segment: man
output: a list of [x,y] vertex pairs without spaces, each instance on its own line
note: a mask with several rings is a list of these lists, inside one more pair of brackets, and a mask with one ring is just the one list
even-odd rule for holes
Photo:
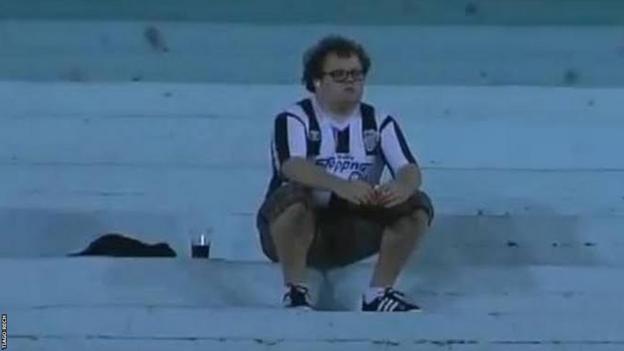
[[[379,253],[369,289],[362,296],[362,311],[418,311],[420,307],[410,302],[393,287],[407,260],[433,219],[433,208],[427,195],[420,191],[421,173],[396,120],[391,116],[381,113],[371,105],[361,102],[365,78],[370,68],[370,59],[362,47],[353,41],[337,36],[330,36],[321,40],[304,54],[303,81],[311,96],[289,107],[275,118],[271,152],[273,163],[273,175],[265,200],[258,213],[257,222],[263,251],[272,261],[280,263],[286,288],[284,303],[286,307],[311,309],[305,279],[306,265],[321,269],[329,269],[350,264]],[[379,185],[384,166],[388,167],[393,177],[389,183]]]

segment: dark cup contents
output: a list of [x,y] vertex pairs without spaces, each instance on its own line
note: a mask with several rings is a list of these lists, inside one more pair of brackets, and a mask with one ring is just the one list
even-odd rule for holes
[[192,245],[192,257],[195,258],[209,258],[210,247],[210,243],[206,245]]

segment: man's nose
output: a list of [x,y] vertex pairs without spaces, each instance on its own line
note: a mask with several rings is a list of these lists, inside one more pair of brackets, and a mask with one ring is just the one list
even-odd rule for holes
[[349,74],[346,78],[343,83],[346,84],[350,85],[354,85],[356,82],[356,78],[355,80],[354,76]]

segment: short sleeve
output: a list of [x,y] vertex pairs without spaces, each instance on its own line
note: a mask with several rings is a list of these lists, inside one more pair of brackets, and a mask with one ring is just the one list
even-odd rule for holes
[[277,116],[275,120],[274,133],[274,148],[280,165],[290,158],[293,157],[301,157],[305,158],[307,154],[307,148],[306,127],[303,121],[298,116],[287,113],[282,113]]
[[416,162],[399,125],[393,117],[387,116],[382,123],[380,128],[381,144],[382,151],[386,164],[390,169],[393,175],[402,167],[410,163],[415,164]]

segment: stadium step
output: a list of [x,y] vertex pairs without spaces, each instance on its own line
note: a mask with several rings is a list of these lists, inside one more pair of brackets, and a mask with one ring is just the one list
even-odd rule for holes
[[83,258],[53,258],[48,259],[0,259],[4,279],[0,295],[0,311],[8,314],[9,340],[17,350],[57,350],[75,348],[130,350],[137,345],[149,345],[154,350],[181,348],[189,350],[320,350],[411,350],[415,349],[488,350],[615,350],[624,345],[624,329],[617,323],[623,315],[621,269],[595,266],[531,266],[521,267],[463,266],[411,266],[402,277],[399,286],[425,308],[421,314],[370,314],[357,312],[357,301],[369,278],[372,267],[365,263],[323,274],[312,271],[310,276],[315,300],[324,305],[322,311],[310,312],[286,311],[278,304],[282,291],[279,269],[275,264],[230,262],[217,260]]

